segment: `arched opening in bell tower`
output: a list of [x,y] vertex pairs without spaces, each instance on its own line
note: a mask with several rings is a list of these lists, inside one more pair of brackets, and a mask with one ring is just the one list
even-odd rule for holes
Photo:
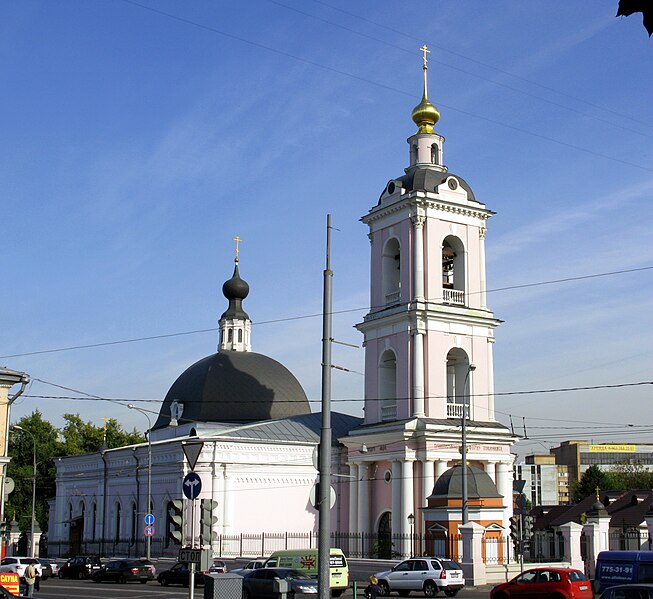
[[462,241],[458,238],[454,236],[449,236],[444,239],[442,247],[442,269],[443,303],[449,303],[463,305],[465,304],[465,274],[464,247]]
[[467,419],[471,416],[470,403],[471,375],[469,358],[465,351],[459,348],[453,348],[448,352],[446,365],[447,381],[447,418],[462,418],[464,408],[466,407]]
[[386,305],[398,304],[400,300],[400,281],[401,277],[400,262],[400,248],[399,241],[395,238],[391,238],[385,245],[382,257],[382,283],[383,295]]
[[395,353],[390,348],[381,355],[378,372],[379,372],[379,382],[380,416],[382,421],[393,420],[397,418],[397,400],[396,385],[397,375],[396,370],[397,366]]

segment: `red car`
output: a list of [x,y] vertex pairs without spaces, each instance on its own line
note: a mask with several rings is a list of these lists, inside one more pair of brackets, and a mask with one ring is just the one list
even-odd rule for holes
[[559,598],[572,599],[593,599],[593,593],[590,582],[583,573],[577,570],[566,568],[534,568],[526,571],[508,582],[495,586],[490,593],[491,599],[530,599],[534,598],[549,599]]

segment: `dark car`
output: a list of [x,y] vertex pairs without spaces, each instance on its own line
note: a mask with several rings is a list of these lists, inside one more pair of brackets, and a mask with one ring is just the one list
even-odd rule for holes
[[101,568],[102,564],[99,557],[79,556],[71,558],[63,565],[59,568],[58,577],[61,578],[71,578],[82,579],[90,577],[93,573]]
[[298,570],[287,568],[260,568],[245,573],[243,579],[243,599],[263,599],[265,598],[276,599],[279,595],[275,587],[275,581],[285,580],[289,583],[288,598],[292,599],[296,593],[303,594],[317,594],[318,590],[318,581],[309,577],[307,574]]
[[590,582],[583,573],[577,570],[566,568],[552,568],[535,568],[524,572],[510,581],[498,585],[493,588],[490,594],[491,599],[504,599],[528,597],[557,597],[567,599],[593,599],[594,596]]
[[641,583],[639,584],[630,584],[618,585],[608,588],[600,595],[600,599],[653,599],[653,584],[647,583]]
[[[160,572],[156,579],[163,587],[171,584],[179,584],[185,586],[189,586],[190,571],[187,563],[177,562],[168,570]],[[195,585],[204,584],[204,577],[202,572],[195,572]]]
[[112,560],[93,573],[92,580],[97,583],[104,582],[111,582],[124,583],[133,581],[145,584],[150,578],[149,568],[141,562],[136,560]]
[[38,563],[40,563],[41,567],[41,576],[42,580],[47,580],[48,578],[53,576],[53,569],[51,564],[49,561],[42,559],[37,559]]

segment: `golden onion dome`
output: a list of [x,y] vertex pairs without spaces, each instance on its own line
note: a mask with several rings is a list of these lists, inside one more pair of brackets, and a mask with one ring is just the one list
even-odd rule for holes
[[422,99],[422,100],[413,110],[411,115],[412,119],[419,128],[418,133],[434,133],[434,126],[438,121],[440,117],[440,114],[436,107],[429,101],[425,94]]

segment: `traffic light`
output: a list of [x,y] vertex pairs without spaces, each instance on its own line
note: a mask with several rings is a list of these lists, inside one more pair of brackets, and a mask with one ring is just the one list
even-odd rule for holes
[[515,552],[517,554],[521,553],[522,546],[522,542],[520,526],[520,516],[512,516],[510,519],[510,537],[512,538]]
[[530,549],[533,532],[532,533],[533,517],[529,515],[525,515],[527,516],[522,516],[522,547],[524,552],[526,552]]
[[217,534],[214,530],[214,526],[218,521],[218,515],[217,510],[218,506],[218,502],[210,499],[201,499],[200,514],[200,527],[201,545],[210,544],[217,539]]
[[183,500],[173,500],[168,502],[168,539],[174,543],[181,545],[183,538]]

